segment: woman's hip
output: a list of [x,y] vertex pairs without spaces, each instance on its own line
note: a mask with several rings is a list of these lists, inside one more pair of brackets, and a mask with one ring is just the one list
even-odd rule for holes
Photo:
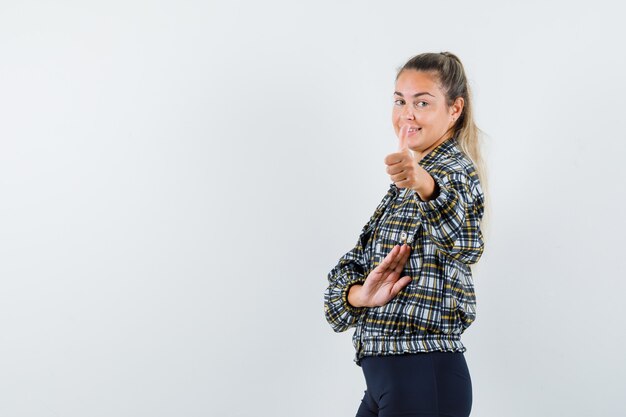
[[472,397],[472,389],[470,373],[463,352],[454,352],[434,351],[430,352],[409,353],[377,356],[367,356],[362,359],[361,366],[366,380],[368,401],[371,409],[381,409],[381,415],[391,415],[395,412],[401,413],[411,411],[436,415],[440,413],[455,416],[468,416],[471,409]]

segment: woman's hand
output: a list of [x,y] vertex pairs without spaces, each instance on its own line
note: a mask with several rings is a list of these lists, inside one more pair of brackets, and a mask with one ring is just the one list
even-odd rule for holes
[[400,131],[398,152],[387,155],[384,161],[387,166],[386,170],[389,175],[392,182],[399,188],[407,188],[412,189],[417,192],[421,199],[425,201],[435,198],[438,192],[435,181],[426,170],[419,165],[418,160],[414,153],[408,146],[408,126],[403,126]]
[[399,278],[410,255],[411,249],[407,244],[395,246],[378,266],[371,271],[363,284],[352,285],[348,294],[348,302],[355,307],[373,307],[385,305],[399,293],[399,291],[409,284],[412,280],[411,276],[406,276]]

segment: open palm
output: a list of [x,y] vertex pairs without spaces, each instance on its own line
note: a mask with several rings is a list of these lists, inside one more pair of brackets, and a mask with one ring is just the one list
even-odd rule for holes
[[411,249],[407,244],[401,246],[397,245],[391,250],[380,264],[370,272],[360,290],[360,297],[366,306],[381,306],[386,304],[398,294],[400,290],[410,283],[412,279],[411,276],[400,277],[406,262],[409,258]]

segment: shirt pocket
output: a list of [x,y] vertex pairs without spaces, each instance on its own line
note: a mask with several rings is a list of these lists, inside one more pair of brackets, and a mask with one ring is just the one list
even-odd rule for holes
[[389,246],[390,251],[394,245],[406,243],[412,245],[417,226],[419,226],[419,214],[417,209],[405,204],[404,206],[399,208],[394,211],[387,214],[380,222],[378,226],[378,234],[383,241],[383,244]]

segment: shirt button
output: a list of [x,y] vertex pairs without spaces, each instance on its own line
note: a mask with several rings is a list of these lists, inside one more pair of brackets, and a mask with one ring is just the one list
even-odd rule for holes
[[402,233],[401,231],[400,237],[402,241],[406,241],[407,237],[407,233],[403,231]]

